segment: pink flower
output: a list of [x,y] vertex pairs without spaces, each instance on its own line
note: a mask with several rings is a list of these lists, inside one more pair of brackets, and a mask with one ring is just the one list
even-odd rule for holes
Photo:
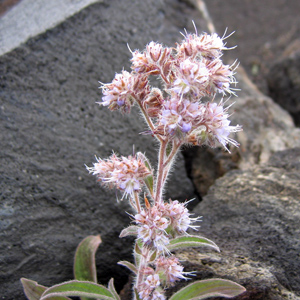
[[116,74],[112,82],[113,83],[103,84],[102,89],[103,89],[102,94],[103,92],[102,102],[99,102],[100,105],[107,106],[111,111],[118,110],[124,113],[129,113],[132,105],[134,104],[134,101],[143,101],[146,96],[150,93],[147,79],[145,76],[133,74],[123,70],[121,74]]
[[201,145],[206,144],[212,147],[216,147],[217,143],[221,144],[228,152],[227,144],[229,143],[237,147],[238,143],[234,140],[228,137],[231,132],[237,132],[242,130],[242,127],[239,125],[234,126],[230,126],[230,122],[228,119],[229,115],[228,115],[227,111],[229,107],[224,109],[222,101],[218,106],[218,104],[209,102],[205,106],[205,110],[202,123],[192,132],[190,134],[188,140],[194,144]]
[[230,69],[234,67],[232,66],[224,65],[222,61],[220,59],[216,59],[212,61],[206,60],[206,65],[209,72],[209,83],[207,89],[207,93],[210,94],[214,94],[217,92],[225,94],[226,92],[230,94],[234,94],[234,93],[230,88],[230,84],[236,84],[236,80],[234,76],[234,72]]
[[185,234],[188,229],[189,228],[196,229],[200,226],[195,225],[191,225],[196,222],[201,218],[191,218],[190,215],[191,215],[186,207],[187,202],[185,203],[181,203],[177,200],[173,201],[170,199],[168,203],[163,203],[162,206],[165,206],[160,208],[164,213],[164,217],[169,219],[170,224],[168,229],[172,235],[173,236]]
[[146,278],[145,283],[149,288],[154,289],[160,285],[159,275],[157,274],[153,274],[155,275],[150,275]]
[[[159,74],[159,70],[158,72],[155,62],[152,59],[150,55],[147,55],[147,52],[140,53],[139,51],[132,52],[132,54],[133,56],[131,60],[132,64],[131,68],[137,73],[141,74],[145,74],[150,75],[150,74],[157,75]],[[155,53],[152,55],[157,55],[157,54],[156,50]]]
[[158,43],[156,43],[152,41],[146,46],[147,56],[151,58],[154,62],[156,62],[160,59],[163,49],[162,45]]
[[150,117],[158,117],[158,116],[161,111],[164,101],[162,93],[158,88],[152,88],[150,93],[143,103],[142,103],[144,108],[149,116]]
[[111,188],[115,187],[120,190],[124,193],[122,198],[129,196],[129,197],[133,197],[134,192],[140,192],[142,187],[144,184],[144,179],[148,176],[152,174],[152,170],[149,170],[146,166],[144,162],[144,157],[140,152],[135,156],[123,157],[119,157],[115,154],[112,154],[110,158],[105,160],[96,157],[97,163],[94,163],[93,167],[87,167],[87,170],[94,175],[96,175],[99,181],[105,186]]
[[180,99],[178,95],[169,100],[165,101],[163,105],[156,129],[156,133],[166,136],[170,138],[176,138],[183,141],[185,136],[188,134],[201,119],[202,111],[201,105],[197,102],[191,102],[186,99]]
[[205,65],[200,61],[193,61],[189,58],[179,63],[181,65],[176,69],[175,74],[176,80],[172,83],[173,87],[170,90],[175,92],[180,95],[190,93],[191,97],[192,98],[196,99],[200,97],[205,95],[206,87],[208,83],[208,78],[209,72]]
[[184,277],[185,272],[183,272],[183,267],[179,262],[178,258],[174,256],[167,257],[163,256],[161,256],[155,261],[156,271],[159,275],[160,273],[160,278],[162,278],[164,282],[165,285],[168,286],[172,285],[175,281],[177,281],[181,279],[186,279],[185,275]]
[[131,93],[131,89],[133,85],[133,78],[130,73],[126,71],[122,71],[122,74],[116,74],[116,75],[112,82],[108,84],[104,84],[102,88],[104,97],[102,97],[102,102],[98,103],[104,106],[108,106],[109,109],[113,111],[119,109],[123,112],[130,112],[130,109],[133,104],[134,100]]
[[161,251],[169,253],[167,246],[169,243],[169,239],[178,235],[186,234],[187,229],[190,228],[196,229],[198,226],[192,224],[200,219],[198,218],[191,218],[189,213],[184,203],[179,203],[176,199],[175,201],[169,200],[168,203],[163,202],[143,210],[134,216],[136,224],[140,225],[138,232],[138,238],[142,239],[144,244]]
[[165,231],[169,224],[169,220],[162,216],[162,212],[159,211],[156,206],[154,206],[146,210],[142,210],[139,214],[135,215],[135,222],[139,225],[141,225],[138,231],[138,238],[141,238],[146,245],[153,247],[161,251],[168,251],[165,245],[169,244],[169,240],[168,236]]
[[160,287],[159,289],[160,283],[160,279],[158,274],[152,274],[154,275],[149,275],[143,283],[139,285],[138,289],[139,297],[143,300],[165,300],[165,297],[161,291]]
[[221,56],[223,50],[227,49],[223,42],[223,38],[220,38],[216,33],[209,35],[205,33],[199,36],[196,34],[186,34],[185,39],[182,43],[177,46],[177,49],[179,57],[193,57],[191,58],[200,57],[205,57],[212,60]]

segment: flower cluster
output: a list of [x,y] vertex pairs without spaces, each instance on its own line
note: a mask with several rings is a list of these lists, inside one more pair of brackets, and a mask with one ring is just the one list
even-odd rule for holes
[[97,162],[91,167],[87,167],[88,171],[94,175],[96,175],[99,181],[105,186],[109,188],[115,187],[123,192],[123,198],[129,196],[133,198],[133,194],[136,192],[140,192],[144,184],[144,179],[152,175],[152,170],[147,167],[145,163],[145,158],[143,154],[139,153],[135,156],[123,157],[125,156],[119,157],[114,153],[108,159],[104,160],[96,157]]
[[[236,83],[234,75],[234,66],[224,65],[221,59],[222,51],[227,49],[222,38],[216,34],[208,35],[186,34],[184,40],[173,49],[151,41],[143,52],[136,51],[132,52],[132,73],[124,71],[116,75],[112,83],[103,85],[103,96],[101,104],[112,110],[120,110],[125,113],[130,111],[130,107],[136,102],[147,117],[147,122],[150,127],[150,133],[159,138],[167,140],[175,139],[178,144],[190,143],[196,145],[201,145],[205,144],[214,147],[221,145],[229,151],[227,144],[238,145],[235,141],[229,138],[230,133],[240,131],[242,126],[231,126],[226,109],[222,100],[218,105],[212,102],[207,103],[203,99],[208,97],[215,98],[216,93],[227,94],[234,94],[231,85]],[[150,87],[148,80],[149,75],[159,76],[164,84],[164,90]]]
[[159,251],[168,252],[166,246],[169,242],[170,238],[180,235],[186,234],[188,228],[197,229],[195,228],[199,227],[191,224],[199,220],[199,218],[190,218],[190,215],[184,203],[179,203],[177,200],[173,201],[170,198],[169,202],[163,202],[157,203],[151,207],[149,203],[140,213],[135,215],[134,220],[136,224],[140,225],[138,232],[138,238],[142,240],[145,245],[151,248],[159,250]]
[[138,287],[139,296],[141,299],[150,300],[158,299],[165,300],[164,292],[162,287],[167,288],[174,285],[175,282],[183,279],[187,279],[185,275],[191,274],[183,271],[183,266],[179,262],[178,258],[173,255],[168,257],[161,255],[155,261],[151,266],[147,266],[143,268],[142,273],[145,279]]

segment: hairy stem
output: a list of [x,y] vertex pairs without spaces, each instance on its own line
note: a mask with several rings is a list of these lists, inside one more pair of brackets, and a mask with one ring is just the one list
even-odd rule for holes
[[173,142],[173,145],[172,150],[168,157],[164,163],[164,170],[163,181],[163,185],[165,185],[166,180],[168,176],[170,170],[174,161],[174,159],[181,145],[181,143],[179,142],[177,143]]
[[[145,268],[148,264],[149,250],[150,252],[149,248],[145,247],[143,247],[142,252],[143,252],[140,256],[140,261],[138,267],[137,273],[136,275],[135,288],[139,289],[138,288],[144,281],[143,269],[145,269]],[[134,254],[137,255],[139,254]]]
[[171,165],[172,161],[176,155],[181,145],[181,144],[182,143],[178,142],[179,143],[173,142],[173,145],[172,150],[169,155],[167,159],[164,163],[164,167],[167,167],[170,163]]
[[154,125],[150,117],[149,117],[142,104],[141,101],[135,101],[137,102],[142,113],[147,124],[154,135],[161,143],[163,140],[162,138],[154,133],[155,129]]
[[163,177],[164,179],[164,165],[165,157],[166,153],[167,141],[163,140],[161,143],[159,153],[158,162],[158,166],[156,179],[155,198],[155,203],[162,201],[162,194],[164,182]]

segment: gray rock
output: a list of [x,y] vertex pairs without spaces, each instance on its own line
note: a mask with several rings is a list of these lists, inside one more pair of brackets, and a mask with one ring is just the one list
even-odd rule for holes
[[293,52],[289,55],[282,58],[274,63],[270,69],[267,79],[268,87],[270,96],[280,105],[289,112],[292,116],[296,125],[296,126],[300,127],[300,60],[300,53],[299,40],[298,43],[298,51]]
[[[1,55],[10,51],[17,47],[21,44],[25,42],[30,38],[42,33],[49,29],[54,27],[69,17],[73,15],[92,3],[101,2],[101,0],[79,0],[75,1],[69,0],[54,0],[50,1],[38,0],[23,0],[19,4],[12,7],[10,11],[9,11],[0,18],[0,53]],[[12,6],[15,3],[11,3]]]
[[[152,40],[172,45],[181,38],[179,31],[185,27],[193,31],[191,20],[195,20],[199,30],[204,29],[198,13],[181,1],[131,1],[107,0],[88,7],[54,28],[32,39],[18,48],[0,57],[1,75],[0,103],[1,169],[1,213],[0,278],[1,284],[0,291],[1,299],[25,299],[19,281],[20,277],[26,277],[48,286],[73,278],[72,271],[73,256],[77,245],[86,235],[101,234],[103,242],[97,254],[98,280],[105,284],[113,276],[119,290],[126,281],[128,272],[116,265],[117,260],[131,259],[131,239],[118,239],[119,231],[131,221],[125,211],[129,209],[126,203],[117,203],[115,193],[101,189],[93,177],[88,175],[83,164],[91,165],[95,155],[102,157],[110,156],[112,149],[123,155],[131,154],[134,143],[136,151],[144,151],[154,162],[155,155],[153,151],[157,146],[151,137],[138,135],[145,127],[135,111],[131,116],[123,116],[98,107],[95,103],[101,99],[97,81],[110,82],[116,73],[129,68],[130,55],[126,43],[133,49],[142,48]],[[186,175],[183,160],[179,158],[169,183],[169,195],[174,199],[184,200],[194,196],[192,184]]]
[[[203,235],[216,242],[221,250],[220,254],[211,254],[197,250],[185,251],[180,254],[181,259],[186,260],[187,270],[196,269],[198,278],[219,277],[230,279],[240,283],[247,288],[247,293],[235,299],[273,299],[300,299],[299,267],[300,263],[299,253],[300,249],[300,232],[299,228],[300,220],[300,148],[294,148],[274,153],[267,164],[257,165],[245,171],[237,170],[231,171],[217,180],[201,203],[194,209],[194,213],[204,217],[198,234]],[[201,262],[202,255],[210,256]]]

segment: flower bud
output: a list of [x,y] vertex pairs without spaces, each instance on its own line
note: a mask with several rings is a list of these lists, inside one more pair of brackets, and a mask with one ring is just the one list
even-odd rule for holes
[[146,49],[148,53],[148,54],[154,62],[157,62],[159,59],[161,55],[163,48],[161,44],[157,43],[156,43],[152,41],[147,45]]

